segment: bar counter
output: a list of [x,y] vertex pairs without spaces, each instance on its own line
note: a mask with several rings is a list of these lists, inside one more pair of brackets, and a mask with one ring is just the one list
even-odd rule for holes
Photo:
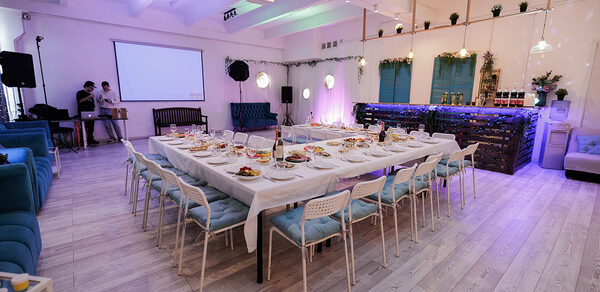
[[519,107],[515,108],[466,106],[436,105],[393,104],[373,103],[356,103],[354,110],[357,123],[366,124],[375,124],[379,121],[383,121],[388,125],[405,127],[408,131],[417,130],[420,123],[424,124],[427,132],[431,134],[437,132],[454,134],[461,149],[473,143],[481,143],[475,155],[476,167],[482,169],[509,174],[511,174],[531,161],[539,109],[535,107]]

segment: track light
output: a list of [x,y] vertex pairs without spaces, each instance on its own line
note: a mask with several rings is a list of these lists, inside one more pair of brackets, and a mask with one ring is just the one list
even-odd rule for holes
[[397,22],[399,19],[399,13],[395,13],[394,18]]
[[378,4],[374,4],[374,9],[373,10],[376,14],[379,10],[378,9]]

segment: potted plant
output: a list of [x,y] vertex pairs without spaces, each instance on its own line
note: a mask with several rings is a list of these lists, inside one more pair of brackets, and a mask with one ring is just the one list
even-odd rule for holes
[[455,12],[451,14],[449,18],[451,21],[451,25],[455,25],[456,24],[459,17],[459,14]]
[[8,154],[9,153],[5,154],[0,153],[0,165],[6,164],[10,164],[8,160]]
[[399,34],[402,32],[403,26],[401,23],[398,23],[395,27],[396,33]]
[[428,20],[424,22],[424,29],[427,30],[429,29],[431,22]]
[[492,7],[491,12],[493,13],[493,17],[497,17],[499,16],[502,9],[503,8],[501,4],[497,4]]
[[556,90],[555,94],[556,94],[558,100],[562,101],[567,94],[568,96],[568,92],[565,88],[561,88],[557,90]]
[[383,35],[383,31],[384,33],[383,29],[379,29],[378,34],[379,37],[382,37]]
[[520,2],[519,7],[521,13],[526,12],[528,6],[528,2],[526,1],[522,2]]
[[548,72],[536,78],[536,77],[532,78],[532,84],[531,89],[536,91],[538,95],[535,105],[538,106],[545,106],[547,93],[551,92],[556,89],[557,83],[562,77],[562,75],[555,75],[551,77],[553,71],[548,71]]

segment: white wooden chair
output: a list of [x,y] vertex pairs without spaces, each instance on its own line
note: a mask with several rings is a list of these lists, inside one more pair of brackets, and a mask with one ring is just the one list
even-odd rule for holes
[[308,131],[310,131],[310,134],[312,141],[322,141],[327,140],[327,136],[325,132],[320,130],[312,129]]
[[[419,131],[415,130],[414,130],[410,132],[409,135],[414,137],[418,137],[420,133]],[[425,135],[425,137],[429,137],[430,136],[428,132],[423,132]]]
[[[433,195],[431,191],[431,187],[428,182],[431,178],[433,169],[435,168],[438,162],[437,160],[428,162],[424,162],[419,165],[415,171],[411,179],[412,181],[412,194],[414,198],[415,202],[415,212],[416,210],[416,201],[417,195],[421,194],[422,216],[422,226],[425,227],[425,194],[428,193],[430,198],[431,220],[431,227],[434,232],[434,218],[433,199]],[[418,242],[418,230],[415,217],[415,241]]]
[[381,126],[379,125],[369,125],[368,130],[372,132],[379,133],[381,130]]
[[307,280],[306,263],[308,254],[307,249],[331,238],[339,236],[343,239],[346,264],[346,272],[348,291],[351,291],[350,275],[349,271],[348,254],[346,239],[346,231],[345,220],[337,221],[328,217],[341,211],[341,218],[345,217],[344,210],[347,204],[350,193],[347,190],[331,196],[311,200],[303,207],[298,208],[286,213],[272,217],[270,220],[273,225],[270,229],[269,243],[267,279],[270,282],[271,271],[272,245],[273,233],[274,231],[278,233],[293,244],[301,249],[302,256],[303,286],[303,290],[307,292]]
[[310,133],[309,133],[308,129],[307,129],[303,127],[292,127],[292,129],[294,133],[295,139],[295,143],[298,144],[310,143],[311,141]]
[[248,134],[242,132],[238,132],[234,134],[233,142],[237,144],[241,144],[246,145],[248,138]]
[[274,140],[268,139],[265,138],[263,142],[263,144],[261,148],[265,148],[272,149],[273,146],[275,142]]
[[[219,233],[230,231],[234,228],[239,226],[243,226],[248,215],[249,207],[231,197],[221,200],[209,203],[204,193],[200,188],[189,185],[179,178],[179,187],[182,191],[187,201],[184,210],[185,215],[204,230],[204,241],[202,263],[200,281],[200,291],[204,290],[203,289],[207,250],[208,239],[215,236]],[[187,222],[185,219],[181,239],[181,245],[179,250],[178,271],[179,276],[182,272],[184,247]],[[188,206],[190,200],[196,203],[199,206],[191,209]]]
[[281,125],[282,139],[287,142],[291,143],[295,143],[295,137],[294,132],[291,126],[289,126]]
[[[433,187],[432,185],[434,182],[436,186],[437,216],[439,219],[440,217],[440,209],[439,188],[439,183],[437,173],[437,167],[434,167],[433,172],[432,170],[431,176],[428,177],[428,182],[432,191],[433,191]],[[443,154],[444,153],[438,153],[440,154],[432,155],[428,156],[425,162],[431,162],[435,161],[436,166],[442,160]]]
[[[475,199],[476,197],[475,182],[475,167],[474,154],[476,151],[479,145],[479,143],[475,143],[468,146],[464,149],[464,158],[462,162],[462,169],[463,175],[466,175],[466,168],[471,168],[472,170],[473,182],[472,180],[473,186],[473,195]],[[464,192],[464,180],[463,182],[463,194]]]
[[456,140],[456,139],[454,134],[440,133],[433,133],[431,137],[434,138],[436,138],[448,140]]
[[[444,160],[437,164],[436,169],[437,177],[441,179],[446,181],[447,194],[448,198],[448,217],[450,217],[450,181],[452,177],[457,176],[459,177],[459,188],[461,204],[461,209],[465,208],[464,207],[462,180],[461,161],[464,160],[464,150],[457,150],[451,154],[449,158]],[[456,167],[452,167],[453,162]]]
[[[382,177],[369,181],[357,183],[353,188],[347,207],[347,217],[344,217],[344,221],[348,224],[348,228],[350,240],[350,247],[352,274],[352,284],[356,286],[354,257],[353,234],[353,224],[368,218],[376,220],[379,216],[382,243],[383,267],[387,267],[385,248],[384,231],[381,196],[381,192],[387,179],[383,175]],[[377,201],[372,203],[361,200],[371,195],[375,195],[377,197]],[[333,214],[333,217],[341,221],[342,219],[341,212]]]
[[233,131],[229,130],[223,130],[223,140],[229,142],[233,141],[234,133]]
[[328,132],[326,133],[327,139],[327,140],[340,139],[342,138],[342,135],[339,133],[334,133]]
[[262,148],[265,138],[260,136],[252,135],[251,135],[248,140],[248,147],[255,148]]

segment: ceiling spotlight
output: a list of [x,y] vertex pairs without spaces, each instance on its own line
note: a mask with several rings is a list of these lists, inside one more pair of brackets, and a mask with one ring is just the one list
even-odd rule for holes
[[347,0],[344,2],[348,3],[351,1],[349,0]]
[[399,13],[395,13],[394,18],[396,21],[399,20]]
[[373,11],[377,13],[379,11],[378,8],[378,4],[374,4],[374,8]]

